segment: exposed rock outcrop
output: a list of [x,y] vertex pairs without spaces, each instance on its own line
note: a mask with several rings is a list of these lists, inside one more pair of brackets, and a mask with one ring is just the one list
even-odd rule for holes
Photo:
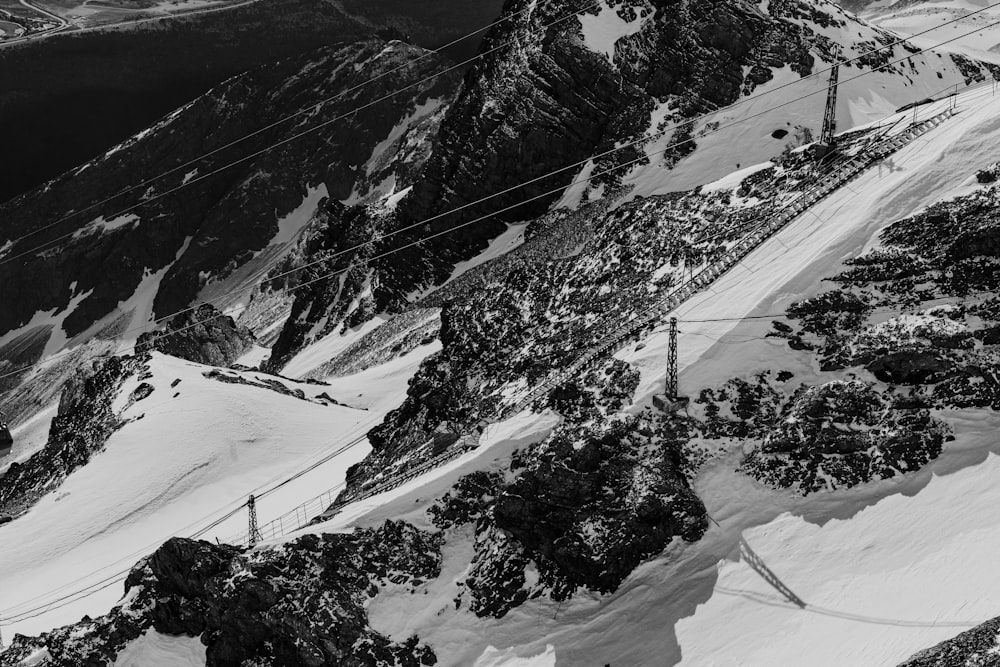
[[203,304],[169,320],[164,331],[144,334],[137,340],[136,351],[140,353],[155,350],[170,355],[206,365],[229,366],[252,347],[255,339],[252,332],[236,323],[231,317],[225,315],[209,304]]
[[280,549],[244,553],[240,548],[178,538],[171,539],[133,569],[126,581],[126,600],[101,619],[87,619],[36,638],[15,637],[9,649],[0,655],[0,667],[15,667],[26,656],[46,650],[45,667],[71,667],[112,664],[120,650],[151,627],[162,634],[198,636],[207,648],[207,665],[214,667],[301,665],[307,667],[353,665],[368,667],[433,665],[438,661],[433,651],[415,636],[397,643],[368,626],[366,603],[388,585],[417,587],[440,573],[440,538],[402,523],[387,522],[379,528],[360,530],[350,535],[304,536]]
[[[47,445],[23,463],[13,463],[0,479],[0,516],[17,516],[25,512],[46,493],[59,485],[72,472],[85,464],[103,448],[108,438],[124,424],[113,409],[113,403],[126,379],[142,370],[146,360],[142,355],[119,357],[110,357],[90,368],[81,369],[65,386],[62,392],[57,416],[51,422]],[[141,393],[133,396],[132,401],[142,399]]]

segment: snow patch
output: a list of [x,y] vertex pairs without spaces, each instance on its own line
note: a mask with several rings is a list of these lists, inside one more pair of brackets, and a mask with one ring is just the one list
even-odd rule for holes
[[150,627],[145,633],[125,646],[118,654],[114,667],[188,667],[205,667],[207,660],[206,654],[207,648],[198,637],[172,636],[159,633]]
[[524,233],[526,229],[526,223],[508,224],[507,229],[489,243],[486,249],[471,259],[457,263],[450,276],[442,285],[412,292],[407,297],[411,302],[420,300],[440,288],[455,280],[465,273],[513,250],[524,243]]
[[613,63],[615,52],[615,45],[621,39],[635,34],[641,31],[646,20],[652,17],[655,10],[648,9],[644,7],[638,9],[636,18],[630,22],[621,18],[618,10],[609,6],[607,0],[601,0],[597,15],[588,14],[581,14],[579,18],[582,30],[584,43],[589,49],[597,53],[604,53]]
[[[203,375],[213,368],[153,352],[150,365],[152,394],[120,413],[128,422],[108,439],[106,447],[85,466],[72,473],[58,489],[42,498],[27,514],[0,528],[3,544],[18,544],[18,549],[0,549],[0,583],[6,616],[126,570],[172,535],[186,535],[235,508],[250,494],[314,463],[339,444],[367,431],[379,422],[391,405],[379,410],[363,410],[302,400],[259,387],[219,382]],[[358,446],[317,468],[293,484],[278,489],[257,506],[262,523],[342,480],[347,468],[367,454],[367,446]],[[105,612],[122,593],[119,585],[5,628],[5,633],[33,634]],[[324,392],[347,404],[359,390],[350,382],[332,387],[279,380],[291,389],[301,389],[308,398]],[[398,403],[415,366],[412,362],[378,386],[379,395]],[[245,532],[246,515],[239,512],[204,537],[225,539]],[[136,376],[126,382],[114,403],[120,410],[139,381]],[[224,371],[253,381],[262,374]]]
[[741,184],[743,180],[756,173],[774,166],[773,162],[768,161],[763,163],[744,168],[733,172],[716,181],[707,184],[702,187],[702,192],[707,193],[722,190],[731,190],[736,188]]
[[103,216],[99,217],[76,231],[71,238],[78,239],[91,234],[98,233],[105,233],[126,227],[132,227],[141,221],[137,215],[129,213],[115,218],[107,222]]
[[301,204],[277,222],[278,230],[276,234],[270,241],[270,245],[284,245],[294,240],[305,227],[311,219],[322,199],[329,195],[325,183],[315,187],[307,187],[307,193]]

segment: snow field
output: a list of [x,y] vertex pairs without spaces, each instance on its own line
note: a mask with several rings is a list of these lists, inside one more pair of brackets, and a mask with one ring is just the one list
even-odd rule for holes
[[457,263],[450,276],[443,283],[410,293],[406,296],[410,302],[416,302],[455,280],[465,273],[485,263],[503,255],[515,249],[524,243],[524,234],[528,223],[514,223],[507,225],[507,229],[491,241],[486,248],[471,259]]
[[610,6],[606,0],[601,0],[598,13],[594,15],[587,13],[579,16],[585,45],[592,51],[605,54],[610,61],[614,62],[615,46],[620,39],[633,35],[641,31],[644,23],[653,16],[655,10],[640,6],[637,9],[638,16],[632,21],[625,21],[619,14],[617,8]]
[[[1000,17],[1000,11],[992,8],[975,15],[966,17],[967,13],[984,9],[990,2],[971,2],[964,0],[947,0],[942,2],[926,2],[915,5],[905,5],[895,9],[890,6],[871,5],[862,13],[865,19],[882,28],[901,36],[909,36],[934,28],[934,32],[912,38],[911,42],[916,46],[926,48],[946,39],[959,38],[942,47],[943,50],[962,54],[972,58],[995,63],[1000,62],[1000,26],[989,26]],[[940,24],[961,17],[965,18],[946,26]],[[977,27],[983,28],[969,35],[964,34]]]
[[379,315],[359,326],[342,333],[339,327],[304,348],[291,359],[282,370],[282,374],[289,377],[300,378],[304,377],[310,372],[317,369],[324,363],[342,352],[358,340],[385,322],[389,318]]
[[161,634],[151,628],[141,636],[126,646],[118,655],[114,667],[203,667],[206,663],[206,648],[198,638],[184,637],[174,637]]

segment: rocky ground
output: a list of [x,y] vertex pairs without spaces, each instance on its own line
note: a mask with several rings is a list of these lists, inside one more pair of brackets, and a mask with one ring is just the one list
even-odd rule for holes
[[0,655],[0,665],[12,667],[33,656],[47,665],[65,667],[111,664],[122,647],[151,627],[164,634],[200,637],[207,648],[207,665],[307,666],[338,665],[418,667],[437,663],[433,650],[414,636],[403,642],[395,642],[371,629],[367,621],[366,602],[389,584],[414,589],[440,573],[440,539],[401,523],[388,522],[379,528],[342,535],[306,536],[279,549],[247,553],[235,547],[175,537],[134,567],[125,584],[126,600],[106,616],[56,630],[36,638],[15,637],[9,649]]
[[[408,297],[447,280],[455,264],[475,256],[510,223],[542,218],[592,155],[591,181],[582,186],[589,195],[614,190],[632,166],[654,163],[667,170],[696,149],[698,140],[685,120],[732,103],[774,79],[776,70],[786,68],[803,77],[833,59],[834,43],[825,33],[836,29],[860,53],[896,42],[893,36],[863,23],[830,3],[770,2],[765,12],[745,3],[705,0],[684,7],[682,12],[661,1],[616,3],[615,11],[623,22],[644,18],[640,31],[617,40],[612,58],[587,46],[581,20],[572,16],[575,4],[561,0],[537,6],[528,0],[511,0],[504,8],[508,20],[494,25],[483,40],[484,57],[475,64],[433,134],[433,151],[398,204],[389,208],[330,208],[327,219],[335,231],[347,227],[349,235],[394,234],[361,252],[324,265],[326,270],[347,270],[340,284],[320,283],[301,292],[275,350],[272,366],[278,370],[306,341],[310,330],[330,331],[342,322],[408,307]],[[911,64],[891,62],[917,50],[900,45],[861,57],[849,67],[910,78],[917,72]],[[942,66],[970,80],[983,80],[989,73],[985,66],[962,57]],[[663,156],[649,157],[643,152],[669,129],[672,146]],[[340,234],[334,234],[311,252],[335,252],[344,246]],[[449,230],[455,230],[423,243],[420,238]]]
[[[182,244],[194,249],[168,271],[156,308],[184,305],[199,291],[203,271],[223,276],[274,235],[273,201],[242,211],[240,244],[234,245],[227,201],[250,202],[259,186],[301,202],[301,183],[323,182],[329,192],[288,254],[268,274],[259,294],[296,294],[265,369],[277,372],[296,352],[322,335],[358,325],[378,313],[410,308],[407,298],[449,278],[456,262],[473,257],[511,221],[528,222],[525,245],[499,260],[471,271],[423,301],[392,328],[367,336],[322,371],[358,368],[439,336],[442,350],[426,359],[410,382],[406,400],[368,435],[373,453],[346,474],[350,494],[438,455],[513,404],[522,391],[571,364],[604,335],[646,312],[664,292],[721,254],[763,218],[812,184],[812,167],[806,154],[787,152],[736,187],[627,199],[614,176],[596,182],[606,199],[551,213],[548,189],[567,185],[581,159],[646,133],[651,109],[667,102],[677,104],[666,120],[683,120],[763,85],[780,66],[804,74],[832,49],[820,28],[855,28],[848,19],[800,2],[771,2],[765,14],[756,6],[707,0],[678,8],[654,1],[649,27],[619,41],[611,58],[584,46],[578,21],[541,29],[570,7],[564,1],[538,6],[490,32],[486,48],[519,38],[476,66],[460,87],[452,80],[369,114],[378,121],[318,140],[309,159],[296,150],[268,158],[209,198],[211,224],[193,229],[128,224],[110,232],[83,230],[79,252],[98,252],[105,234],[142,242],[164,256],[120,268],[131,276],[165,265]],[[532,598],[613,593],[645,559],[702,538],[711,519],[690,484],[700,465],[722,441],[744,447],[740,470],[767,485],[804,494],[829,492],[917,470],[939,454],[951,433],[934,411],[951,407],[996,408],[998,338],[996,188],[985,189],[888,226],[878,249],[850,261],[832,281],[838,288],[794,304],[771,332],[793,351],[814,358],[822,381],[804,384],[782,369],[702,388],[687,410],[656,410],[634,403],[639,371],[620,360],[605,360],[554,387],[532,406],[562,418],[555,431],[494,467],[464,476],[431,506],[427,530],[402,521],[344,534],[303,537],[286,545],[252,551],[175,538],[133,569],[125,601],[107,615],[34,638],[17,637],[0,666],[40,656],[53,665],[104,664],[145,630],[202,638],[210,665],[434,664],[437,656],[418,636],[400,642],[375,632],[368,621],[367,603],[390,584],[414,591],[441,574],[442,547],[461,533],[474,535],[473,555],[454,603],[480,617],[502,617]],[[90,455],[119,424],[107,404],[127,372],[141,372],[141,357],[115,358],[69,389],[52,432],[71,427],[89,440],[59,440],[0,480],[0,485],[42,493]],[[232,361],[251,340],[235,323],[205,310],[219,324],[175,327],[176,340],[144,339],[140,343],[194,360]],[[420,57],[412,47],[367,43],[340,47],[321,61],[341,84]],[[252,78],[229,82],[234,95],[260,90],[313,102],[312,68],[252,73],[287,85],[251,86]],[[455,234],[385,257],[420,234],[442,231],[507,205],[512,208]],[[29,293],[36,309],[62,303],[68,287],[55,276]],[[340,146],[359,135],[370,140],[341,161],[320,167],[329,146]],[[80,324],[122,294],[98,292],[69,328]],[[433,71],[442,63],[430,58],[403,70],[406,78]],[[399,234],[385,235],[467,203],[466,208]],[[13,305],[9,321],[22,324],[32,305]],[[628,3],[615,10],[634,19],[646,3]],[[562,168],[553,175],[505,192],[516,182]],[[889,57],[872,57],[861,67],[886,68]],[[242,382],[221,371],[208,376],[221,382]],[[373,145],[397,126],[389,147]],[[666,170],[682,157],[677,151],[663,159]],[[295,173],[296,179],[274,183],[275,173]],[[502,192],[488,207],[476,199]],[[419,106],[425,115],[401,124]],[[32,258],[43,271],[50,256]],[[88,289],[89,273],[72,290]],[[507,13],[530,7],[515,0]],[[597,165],[612,168],[625,154]],[[693,136],[683,124],[674,137]],[[130,400],[144,399],[141,383]],[[121,150],[140,150],[141,139]]]
[[899,665],[899,667],[992,667],[1000,663],[1000,618],[994,618],[951,639],[918,653]]
[[810,183],[806,159],[800,154],[789,154],[778,164],[747,179],[736,191],[696,192],[636,199],[611,210],[607,201],[594,202],[575,211],[549,215],[528,227],[528,242],[502,258],[461,277],[426,301],[442,304],[440,338],[443,350],[427,359],[411,382],[407,400],[369,435],[375,452],[350,477],[363,484],[377,474],[414,464],[432,453],[425,445],[436,432],[464,432],[503,409],[520,392],[574,361],[607,332],[647,311],[664,292],[719,255],[774,206]]
[[[858,379],[775,393],[767,379],[759,378],[756,389],[734,380],[727,395],[733,413],[744,409],[756,417],[747,435],[759,438],[743,467],[758,479],[779,486],[796,486],[804,492],[847,485],[909,472],[938,455],[949,435],[942,422],[930,414],[933,409],[1000,408],[1000,301],[997,297],[1000,255],[997,209],[1000,204],[1000,189],[992,185],[960,198],[934,205],[918,215],[892,223],[881,233],[879,248],[845,262],[845,271],[828,279],[836,288],[791,305],[786,321],[776,321],[770,335],[787,339],[791,349],[810,351],[822,371],[832,376]],[[710,391],[701,397],[711,402]]]

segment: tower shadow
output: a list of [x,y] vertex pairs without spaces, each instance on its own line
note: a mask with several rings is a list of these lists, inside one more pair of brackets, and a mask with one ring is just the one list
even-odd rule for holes
[[740,554],[743,560],[768,583],[792,603],[803,609],[807,606],[805,602],[785,585],[775,573],[768,568],[759,555],[754,552],[742,536],[739,539],[739,546]]

